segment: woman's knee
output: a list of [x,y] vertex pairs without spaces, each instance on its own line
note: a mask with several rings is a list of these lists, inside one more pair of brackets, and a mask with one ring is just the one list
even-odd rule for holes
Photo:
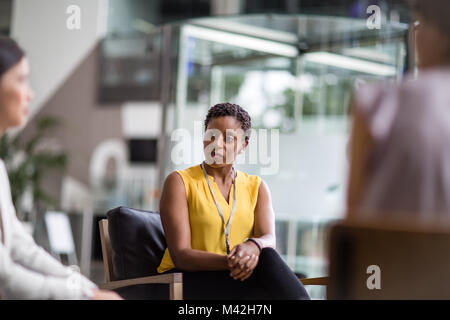
[[280,255],[278,253],[275,249],[270,247],[265,247],[267,248],[263,248],[260,254],[260,258],[258,259],[261,261],[270,260],[274,261],[273,260],[281,259]]
[[266,247],[262,249],[261,254],[270,255],[276,254],[278,255],[277,251],[274,248],[270,247]]
[[273,270],[277,270],[282,272],[286,271],[290,269],[279,254],[274,248],[263,248],[263,249],[260,254],[258,266],[259,265],[261,269],[263,269],[267,271],[268,269]]

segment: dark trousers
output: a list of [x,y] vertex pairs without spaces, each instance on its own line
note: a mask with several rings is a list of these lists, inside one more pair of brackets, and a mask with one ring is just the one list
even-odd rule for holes
[[211,271],[189,272],[173,269],[165,273],[179,272],[183,272],[183,298],[188,300],[207,299],[225,300],[229,299],[244,300],[252,299],[275,300],[279,299],[288,300],[311,299],[302,284],[274,249],[270,248],[264,248],[260,255],[258,264],[249,278],[244,281],[235,280],[229,275],[231,271]]

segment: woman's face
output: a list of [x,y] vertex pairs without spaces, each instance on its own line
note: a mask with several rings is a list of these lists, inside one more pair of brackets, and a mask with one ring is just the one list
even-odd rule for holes
[[245,140],[245,133],[242,128],[240,121],[231,116],[221,116],[223,117],[214,118],[209,121],[204,137],[204,148],[205,160],[208,165],[215,167],[222,167],[233,163],[237,155],[245,150],[245,149],[249,142]]
[[9,128],[23,125],[27,118],[29,111],[29,104],[33,96],[33,93],[28,82],[29,69],[28,60],[24,57],[14,66],[9,69],[0,79],[0,133]]
[[445,65],[450,63],[450,45],[449,36],[447,35],[436,26],[422,17],[421,15],[417,15],[417,20],[415,24],[415,37],[417,53],[418,67],[421,69]]

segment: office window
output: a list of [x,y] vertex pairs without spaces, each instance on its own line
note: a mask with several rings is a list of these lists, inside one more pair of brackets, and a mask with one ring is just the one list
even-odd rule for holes
[[196,17],[208,16],[210,13],[211,5],[209,0],[154,0],[150,1],[146,0],[109,0],[108,17],[108,35],[115,35],[146,34],[150,33],[158,26],[164,24]]
[[3,35],[9,35],[10,31],[11,24],[12,4],[12,0],[0,0],[0,34]]
[[157,139],[131,139],[128,141],[129,153],[129,161],[132,163],[147,163],[152,164],[156,163],[157,159]]

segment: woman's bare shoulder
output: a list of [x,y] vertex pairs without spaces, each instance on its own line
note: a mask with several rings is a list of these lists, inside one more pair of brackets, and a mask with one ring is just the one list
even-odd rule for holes
[[174,189],[178,188],[183,187],[183,182],[181,174],[177,171],[172,171],[166,178],[164,184],[164,189],[168,188],[170,189]]

